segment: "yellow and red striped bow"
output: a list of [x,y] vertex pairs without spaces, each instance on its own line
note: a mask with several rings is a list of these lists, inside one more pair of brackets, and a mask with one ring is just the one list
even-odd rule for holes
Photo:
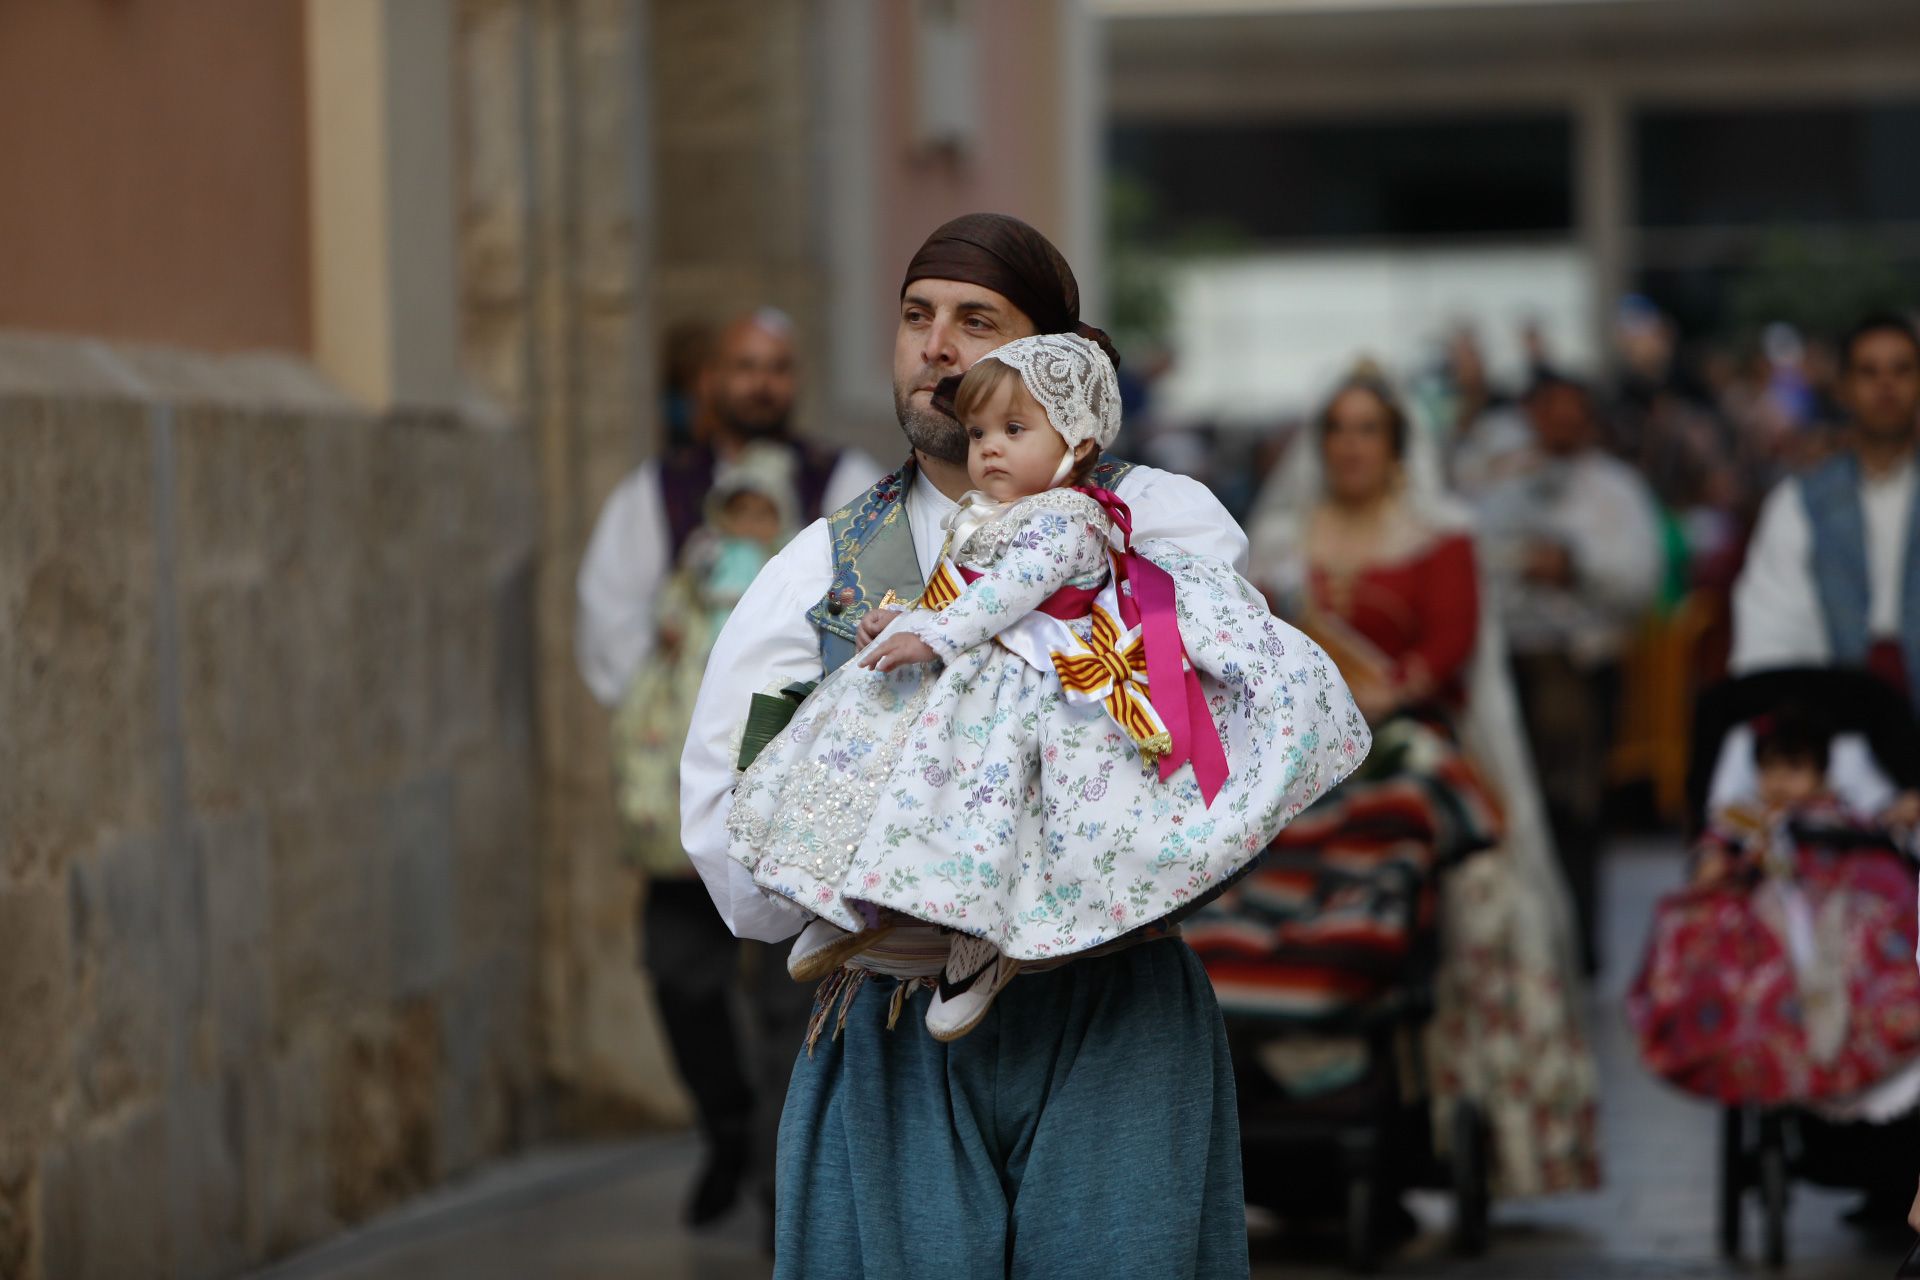
[[916,607],[936,611],[943,610],[956,601],[964,590],[965,584],[949,560],[943,559],[936,567],[929,579],[925,590],[915,603]]
[[1067,692],[1087,701],[1102,701],[1112,718],[1136,743],[1149,764],[1172,749],[1171,737],[1149,700],[1145,646],[1140,629],[1124,630],[1107,610],[1096,604],[1092,609],[1092,631],[1088,642],[1072,636],[1077,648],[1070,652],[1052,651],[1051,660]]

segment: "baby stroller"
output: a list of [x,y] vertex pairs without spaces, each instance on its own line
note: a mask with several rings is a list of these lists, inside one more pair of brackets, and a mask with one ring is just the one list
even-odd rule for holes
[[[1491,1179],[1489,1125],[1477,1106],[1463,1099],[1445,1119],[1448,1140],[1438,1142],[1422,1054],[1423,1030],[1435,1011],[1433,977],[1438,959],[1438,880],[1466,856],[1492,843],[1485,814],[1473,812],[1477,788],[1408,785],[1374,785],[1344,807],[1309,809],[1232,893],[1185,922],[1186,939],[1207,965],[1225,1017],[1236,1070],[1247,1201],[1284,1216],[1343,1220],[1347,1262],[1354,1270],[1372,1271],[1378,1264],[1386,1216],[1406,1189],[1451,1187],[1456,1201],[1455,1247],[1476,1255],[1487,1245]],[[1304,1050],[1301,1068],[1276,1077],[1273,1054]],[[1333,1061],[1315,1064],[1311,1046],[1340,1045]],[[1392,734],[1382,734],[1374,751],[1391,768]]]
[[[1787,1259],[1786,1223],[1791,1183],[1796,1180],[1833,1188],[1882,1191],[1904,1175],[1901,1194],[1910,1186],[1915,1151],[1920,1151],[1920,1112],[1884,1125],[1838,1121],[1794,1097],[1798,1082],[1744,1067],[1745,1083],[1687,1081],[1664,1069],[1669,1080],[1723,1103],[1717,1231],[1722,1252],[1731,1259],[1741,1252],[1744,1206],[1750,1192],[1760,1201],[1763,1258],[1777,1268]],[[1818,708],[1835,734],[1829,782],[1860,813],[1876,812],[1899,790],[1920,786],[1920,733],[1904,701],[1874,676],[1855,670],[1793,669],[1766,672],[1722,683],[1703,694],[1696,707],[1687,789],[1690,837],[1705,831],[1711,806],[1750,792],[1751,720],[1787,703]],[[1889,913],[1911,923],[1914,899],[1912,868],[1892,861],[1895,845],[1854,828],[1844,836],[1794,829],[1795,848],[1823,847],[1841,861],[1865,853],[1895,871]],[[1667,1018],[1655,1033],[1648,992],[1666,929],[1658,924],[1645,969],[1630,999],[1649,1065],[1655,1064],[1656,1035],[1673,1035],[1686,1019]],[[1801,1014],[1791,979],[1774,987],[1779,1012],[1799,1026]],[[1716,1008],[1691,1020],[1725,1025],[1721,1019],[1749,1012]],[[1909,938],[1896,961],[1909,971],[1915,963]],[[1755,956],[1767,941],[1754,940]],[[1788,970],[1775,955],[1774,969]]]

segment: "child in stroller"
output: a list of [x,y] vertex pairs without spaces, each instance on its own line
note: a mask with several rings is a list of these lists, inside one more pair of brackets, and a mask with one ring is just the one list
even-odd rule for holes
[[1862,672],[1771,672],[1721,686],[1702,699],[1695,740],[1694,797],[1710,820],[1696,841],[1690,884],[1662,901],[1626,1008],[1647,1068],[1679,1088],[1727,1106],[1720,1227],[1726,1252],[1738,1252],[1740,1195],[1757,1184],[1766,1213],[1766,1254],[1773,1263],[1784,1259],[1784,1210],[1789,1173],[1829,1185],[1860,1186],[1879,1204],[1906,1190],[1867,1149],[1898,1154],[1905,1141],[1885,1125],[1911,1113],[1920,1098],[1920,971],[1916,971],[1914,833],[1920,800],[1891,780],[1911,785],[1920,752],[1905,712]]

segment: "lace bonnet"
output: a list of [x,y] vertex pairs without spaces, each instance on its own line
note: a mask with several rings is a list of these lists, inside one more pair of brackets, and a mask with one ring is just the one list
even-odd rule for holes
[[1066,441],[1070,453],[1083,441],[1092,441],[1103,451],[1111,446],[1121,426],[1120,394],[1114,365],[1095,343],[1075,334],[1040,334],[1015,340],[988,353],[980,359],[998,361],[1016,370],[1029,393],[1040,403],[1057,433]]

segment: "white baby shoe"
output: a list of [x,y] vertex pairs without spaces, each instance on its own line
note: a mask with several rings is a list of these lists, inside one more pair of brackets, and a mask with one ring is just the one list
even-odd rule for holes
[[849,932],[821,918],[815,918],[802,930],[789,954],[787,965],[791,978],[801,982],[817,981],[839,968],[846,960],[876,944],[893,931],[894,925],[884,924],[856,932]]
[[984,940],[958,933],[954,934],[948,959],[925,1018],[929,1032],[937,1041],[950,1042],[968,1034],[984,1018],[996,996],[1018,972],[1021,965]]

